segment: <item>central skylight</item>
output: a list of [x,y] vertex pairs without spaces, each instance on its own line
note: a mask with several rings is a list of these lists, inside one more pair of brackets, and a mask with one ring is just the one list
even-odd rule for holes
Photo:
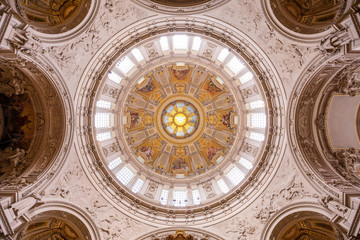
[[164,110],[162,114],[162,124],[166,132],[170,135],[177,138],[184,138],[192,135],[197,127],[198,126],[199,116],[198,112],[194,106],[190,103],[186,101],[177,100],[169,104]]

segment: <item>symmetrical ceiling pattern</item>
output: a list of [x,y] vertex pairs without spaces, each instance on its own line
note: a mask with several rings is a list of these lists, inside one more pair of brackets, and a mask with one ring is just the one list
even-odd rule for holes
[[[234,99],[226,89],[221,79],[217,80],[214,75],[204,73],[205,68],[181,63],[177,65],[157,67],[155,73],[142,78],[140,82],[127,98],[130,102],[125,110],[126,121],[124,125],[126,129],[126,135],[133,151],[141,161],[155,169],[157,173],[171,175],[180,178],[197,173],[201,174],[211,166],[217,165],[231,149],[233,143],[236,137],[235,133],[237,129],[235,122],[240,121],[233,104]],[[149,136],[144,139],[139,136]],[[149,104],[143,105],[146,101]]]
[[[227,194],[249,176],[257,163],[265,138],[266,128],[268,123],[264,101],[253,74],[243,61],[226,49],[198,36],[181,34],[159,37],[154,41],[132,48],[126,56],[121,58],[107,75],[103,89],[96,102],[96,112],[94,120],[96,131],[96,140],[101,147],[104,163],[121,184],[129,188],[131,194],[135,194],[145,201],[154,201],[166,206],[184,207],[202,205],[207,202],[213,201],[222,195]],[[209,58],[213,58],[215,62],[210,62],[204,66],[193,58],[184,59],[183,57],[188,51],[194,56],[202,52]],[[148,60],[162,54],[166,63],[160,62],[153,67]],[[224,63],[224,73],[220,73],[216,68]],[[230,90],[235,83],[239,88]],[[242,145],[241,150],[232,147]],[[136,74],[138,68],[144,69]],[[233,82],[231,76],[238,79]],[[171,61],[166,60],[171,55]],[[138,81],[128,81],[133,78]],[[212,54],[217,47],[216,54]],[[213,50],[207,49],[209,45]],[[124,87],[118,89],[119,85]]]
[[253,1],[217,0],[182,1],[142,0],[0,1],[0,239],[106,239],[169,239],[219,240],[224,239],[359,239],[360,219],[359,183],[360,177],[360,76],[359,71],[360,27],[360,4],[356,1],[341,0],[331,1],[263,0]]

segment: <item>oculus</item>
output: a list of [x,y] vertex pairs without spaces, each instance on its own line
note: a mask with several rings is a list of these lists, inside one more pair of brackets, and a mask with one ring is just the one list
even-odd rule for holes
[[192,135],[197,127],[198,127],[199,117],[198,111],[196,109],[192,104],[186,101],[182,101],[178,100],[171,103],[163,110],[162,117],[162,125],[165,131],[170,135],[176,138],[185,138]]

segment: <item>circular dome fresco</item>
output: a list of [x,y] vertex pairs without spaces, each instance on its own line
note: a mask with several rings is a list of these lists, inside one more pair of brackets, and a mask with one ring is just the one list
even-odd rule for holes
[[[241,131],[237,131],[239,119],[237,111],[241,109],[240,103],[236,104],[234,98],[227,88],[223,80],[202,66],[191,63],[179,62],[172,64],[165,63],[150,70],[150,72],[137,81],[123,101],[119,101],[120,115],[123,119],[121,129],[125,130],[122,137],[126,140],[130,151],[135,158],[153,172],[161,175],[181,179],[198,176],[217,166],[230,151],[236,137]],[[263,120],[266,121],[266,117],[263,113]]]
[[[118,183],[143,201],[161,206],[178,207],[190,207],[213,202],[226,195],[239,186],[253,172],[253,168],[258,162],[258,155],[262,152],[268,124],[265,104],[261,90],[256,82],[251,69],[245,62],[226,48],[207,39],[192,35],[174,34],[157,38],[146,44],[129,49],[109,72],[96,98],[95,113],[92,120],[95,127],[96,145],[99,151],[101,160]],[[199,61],[200,50],[214,61],[204,58]],[[150,61],[155,50],[163,55]]]
[[[147,222],[151,218],[155,223],[181,225],[190,223],[199,224],[220,221],[245,209],[261,192],[274,176],[284,154],[283,123],[284,119],[283,92],[279,78],[267,57],[256,44],[239,31],[226,24],[199,17],[192,20],[191,30],[189,26],[189,19],[178,16],[172,18],[171,27],[167,18],[154,18],[149,26],[149,21],[141,21],[132,26],[137,32],[129,35],[125,29],[117,34],[99,50],[83,74],[77,96],[77,149],[84,171],[103,197],[115,208]],[[225,28],[228,35],[224,35]]]

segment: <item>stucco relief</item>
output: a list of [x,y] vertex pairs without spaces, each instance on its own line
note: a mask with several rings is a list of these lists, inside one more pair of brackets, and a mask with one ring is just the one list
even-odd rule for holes
[[283,207],[296,200],[314,199],[319,197],[314,190],[303,181],[302,178],[291,159],[286,159],[282,164],[279,170],[279,174],[275,178],[267,189],[260,197],[255,204],[255,207],[253,208],[254,214],[253,216],[260,221],[261,224],[266,224],[272,215]]
[[252,220],[245,218],[241,216],[238,216],[226,221],[218,226],[217,226],[222,233],[224,235],[228,237],[228,239],[233,239],[246,240],[257,239],[258,227],[254,224]]
[[190,14],[203,12],[209,9],[217,7],[229,1],[226,0],[211,0],[213,1],[205,0],[188,1],[182,0],[174,0],[170,1],[162,0],[136,0],[137,3],[152,10],[169,14]]
[[[323,162],[323,157],[319,155],[318,151],[314,145],[315,140],[313,139],[311,131],[307,127],[310,122],[304,115],[304,120],[300,120],[299,124],[300,128],[299,133],[302,139],[304,153],[309,157],[315,159],[312,162],[316,164],[316,169],[324,175],[325,174],[330,179],[339,179],[332,181],[332,184],[337,187],[349,187],[345,182],[350,181],[354,186],[358,186],[358,180],[357,171],[354,167],[358,161],[356,157],[356,150],[353,149],[332,151],[327,138],[326,127],[322,126],[322,119],[326,112],[329,100],[334,94],[343,94],[353,96],[359,93],[360,84],[356,76],[359,65],[359,60],[355,59],[349,64],[340,69],[335,67],[328,67],[328,74],[330,74],[321,81],[312,80],[311,88],[306,89],[303,103],[314,103],[316,99],[320,97],[322,98],[318,112],[312,112],[309,107],[304,107],[308,104],[300,104],[300,111],[307,109],[307,115],[315,114],[319,115],[316,122],[320,139],[322,143],[323,152],[326,156],[326,162]],[[334,168],[336,172],[346,179],[344,183],[342,184],[338,181],[343,181],[329,170],[328,163]],[[323,92],[323,96],[319,96],[321,87],[326,84],[327,84]],[[328,77],[333,77],[333,81],[328,82]],[[334,69],[340,70],[336,74],[332,76],[334,73]],[[315,154],[319,157],[314,158]]]
[[[70,81],[70,79],[77,79],[85,67],[85,59],[89,59],[99,48],[108,39],[116,32],[125,27],[136,19],[142,19],[151,15],[148,11],[139,7],[135,4],[124,1],[109,1],[104,4],[105,8],[99,10],[100,21],[96,21],[87,29],[83,35],[64,45],[58,43],[52,46],[41,48],[38,43],[29,36],[26,37],[32,41],[21,49],[25,52],[43,52],[47,53],[54,58],[59,66],[63,71],[65,79],[69,79],[70,84],[75,81]],[[290,86],[293,84],[291,80],[307,63],[316,53],[315,48],[302,46],[295,43],[289,43],[270,26],[259,10],[258,3],[248,2],[228,3],[223,9],[210,11],[210,15],[217,17],[232,24],[241,29],[247,29],[248,33],[255,41],[259,41],[264,46],[263,50],[269,54],[274,59],[282,59],[274,62],[278,66],[285,84]],[[235,15],[246,16],[235,22],[231,20]],[[157,30],[149,27],[149,30],[155,34]],[[131,32],[136,29],[129,29],[129,36]],[[112,20],[117,18],[117,22]],[[288,86],[286,89],[292,90]]]
[[[38,69],[34,63],[21,58],[9,58],[1,57],[2,66],[1,79],[3,80],[0,89],[2,96],[1,100],[2,104],[6,104],[5,115],[7,121],[2,145],[3,149],[3,153],[1,158],[3,163],[8,163],[8,167],[2,164],[2,170],[6,169],[12,173],[3,175],[0,186],[3,189],[8,187],[21,189],[34,183],[47,167],[54,161],[54,157],[60,150],[64,135],[65,115],[65,110],[59,93],[50,80]],[[30,159],[35,159],[38,161],[30,161]]]
[[260,239],[261,230],[261,226],[267,224],[271,217],[278,211],[284,207],[295,201],[301,201],[305,200],[314,201],[320,201],[319,197],[315,190],[309,185],[303,181],[303,177],[299,173],[291,159],[287,158],[282,162],[277,175],[272,181],[265,192],[259,195],[258,199],[247,209],[240,213],[236,216],[223,222],[208,228],[220,232],[229,239],[242,239],[246,240],[255,239]]
[[[259,2],[243,1],[230,3],[218,10],[214,10],[207,14],[218,18],[231,24],[240,29],[244,29],[247,34],[259,44],[272,60],[280,73],[287,93],[290,93],[294,83],[293,79],[298,75],[309,62],[314,57],[319,54],[317,49],[316,44],[307,44],[306,47],[303,43],[289,41],[276,31],[262,14]],[[234,18],[238,19],[237,21],[233,21]]]
[[[232,24],[240,29],[246,29],[248,35],[263,45],[263,50],[269,54],[274,59],[282,59],[273,63],[279,67],[284,83],[292,85],[291,79],[306,65],[311,58],[317,54],[315,43],[314,48],[296,43],[289,43],[268,24],[266,20],[262,15],[259,9],[258,3],[248,2],[234,2],[226,5],[220,9],[211,10],[208,14]],[[56,59],[57,64],[62,68],[66,79],[73,79],[80,75],[85,66],[85,59],[89,59],[103,44],[108,39],[115,33],[137,19],[143,19],[150,16],[150,12],[137,6],[136,4],[124,1],[109,1],[104,4],[105,8],[101,9],[98,14],[100,21],[95,22],[87,29],[83,35],[64,45],[58,43],[51,47],[47,47],[43,50]],[[235,22],[232,20],[235,15],[244,17]],[[149,30],[155,34],[157,30],[149,27]],[[129,29],[129,35],[131,36],[135,29]],[[33,42],[33,49],[37,48]],[[117,22],[112,20],[117,18]]]
[[72,160],[61,175],[58,180],[53,183],[40,194],[45,198],[61,198],[77,205],[90,215],[98,228],[102,235],[102,239],[109,240],[125,240],[137,235],[140,232],[144,232],[149,231],[153,228],[129,217],[120,212],[111,205],[102,197],[99,194],[92,186],[92,185],[88,180],[76,157],[73,157]]
[[[90,25],[82,35],[73,39],[65,44],[57,44],[45,48],[44,51],[48,53],[51,57],[55,59],[58,65],[62,69],[65,79],[69,80],[68,84],[74,84],[74,87],[69,89],[76,89],[76,81],[72,81],[75,79],[79,79],[81,74],[85,68],[88,61],[103,44],[117,32],[136,20],[145,18],[149,16],[149,13],[144,9],[143,9],[129,1],[116,0],[118,1],[109,1],[105,3],[102,3],[105,8],[100,8],[98,14],[100,16],[99,21],[95,21],[92,25]],[[129,29],[129,36],[133,30],[134,29]]]

